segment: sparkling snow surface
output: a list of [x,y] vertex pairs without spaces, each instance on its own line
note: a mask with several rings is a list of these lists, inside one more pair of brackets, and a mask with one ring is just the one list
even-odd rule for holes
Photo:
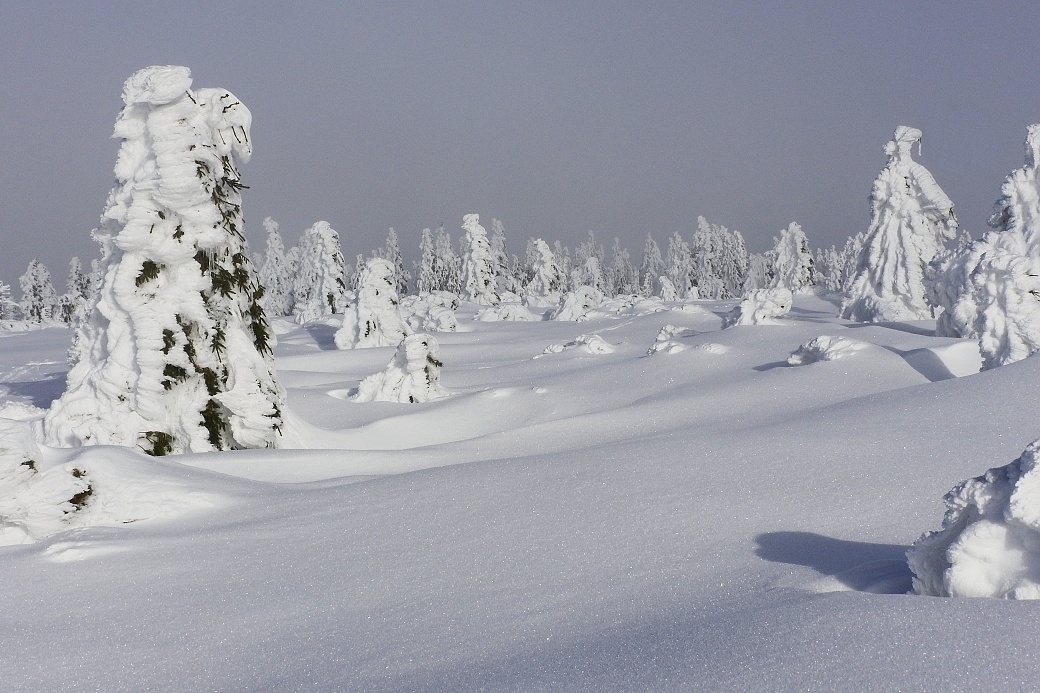
[[[812,295],[798,296],[781,326],[719,327],[734,302],[699,302],[700,311],[678,309],[580,322],[476,322],[474,303],[460,306],[457,332],[437,333],[446,397],[423,404],[355,403],[343,394],[386,365],[394,348],[335,351],[332,325],[280,323],[276,363],[292,411],[285,441],[301,449],[197,454],[157,460],[116,448],[47,452],[76,461],[102,480],[130,475],[136,522],[68,530],[33,544],[0,547],[0,687],[5,691],[471,691],[1033,691],[1039,678],[1037,606],[1029,602],[911,597],[905,547],[942,521],[942,496],[958,482],[1015,459],[1040,432],[1032,407],[1040,360],[1032,358],[981,374],[974,342],[932,336],[933,322],[854,324],[836,319],[837,306]],[[0,332],[0,404],[7,413],[45,406],[63,390],[67,329]],[[863,346],[834,359],[788,366],[790,354],[821,335]],[[667,339],[687,348],[648,352],[668,324]],[[609,345],[610,349],[545,349],[575,342]]]

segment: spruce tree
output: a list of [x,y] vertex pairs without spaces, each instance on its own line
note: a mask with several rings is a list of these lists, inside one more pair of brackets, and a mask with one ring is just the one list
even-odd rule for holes
[[104,282],[91,313],[79,326],[76,340],[78,360],[68,374],[68,389],[52,406],[44,422],[48,443],[61,446],[104,444],[136,446],[155,456],[172,453],[276,446],[282,421],[284,394],[274,373],[270,330],[260,300],[262,293],[246,250],[241,203],[242,184],[237,167],[251,156],[250,113],[231,92],[221,89],[191,89],[191,75],[186,67],[156,66],[141,70],[128,79],[122,92],[125,105],[116,122],[115,134],[122,142],[115,170],[116,182],[96,236],[103,244]]
[[304,324],[332,314],[344,312],[347,304],[346,296],[345,267],[338,234],[326,221],[318,221],[303,233],[298,244],[299,254],[298,264],[293,283],[293,313],[297,323]]

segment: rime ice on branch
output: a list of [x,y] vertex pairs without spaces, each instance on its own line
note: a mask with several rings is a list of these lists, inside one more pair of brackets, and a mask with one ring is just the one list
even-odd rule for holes
[[141,70],[128,79],[122,92],[125,105],[116,122],[114,136],[122,140],[115,169],[116,185],[112,190],[97,234],[106,257],[99,297],[77,334],[77,362],[69,373],[67,391],[52,406],[44,422],[48,443],[61,446],[108,444],[139,447],[151,454],[271,447],[277,444],[285,395],[275,376],[268,322],[259,301],[262,293],[248,255],[242,227],[241,184],[236,164],[246,162],[250,155],[250,112],[229,92],[222,89],[191,89],[191,73],[186,67],[156,66]]
[[841,311],[842,318],[863,322],[927,319],[933,317],[931,306],[927,303],[924,282],[925,267],[942,248],[945,240],[954,237],[957,225],[952,203],[925,168],[911,159],[911,146],[921,140],[922,131],[901,125],[885,148],[890,160],[874,182],[871,197],[871,223],[857,264],[856,275]]

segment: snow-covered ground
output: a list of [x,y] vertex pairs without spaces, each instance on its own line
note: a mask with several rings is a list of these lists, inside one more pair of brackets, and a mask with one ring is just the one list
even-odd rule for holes
[[[940,527],[943,494],[958,482],[1014,460],[1040,432],[1033,406],[1040,359],[1033,358],[982,373],[976,342],[933,337],[933,322],[855,324],[836,319],[837,303],[804,294],[778,325],[719,327],[734,302],[698,302],[668,311],[578,322],[477,322],[475,304],[462,304],[457,333],[439,333],[442,385],[451,395],[422,404],[351,401],[360,380],[387,367],[395,348],[334,350],[335,320],[303,326],[280,320],[276,363],[292,414],[285,441],[297,449],[188,455],[155,460],[120,448],[44,451],[45,463],[72,462],[86,470],[108,507],[80,510],[99,524],[0,549],[0,687],[5,691],[922,691],[1035,691],[1040,672],[1036,643],[1040,628],[1032,602],[912,597],[904,551],[922,532]],[[0,332],[0,404],[45,407],[63,391],[68,330]],[[676,347],[647,354],[665,325]]]

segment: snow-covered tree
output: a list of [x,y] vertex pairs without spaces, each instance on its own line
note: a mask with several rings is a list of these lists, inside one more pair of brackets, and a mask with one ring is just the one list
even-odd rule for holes
[[692,235],[689,246],[691,255],[691,283],[695,287],[699,298],[716,300],[724,298],[728,298],[720,270],[722,239],[722,228],[711,224],[702,216],[698,218],[698,226]]
[[396,289],[398,296],[404,296],[408,290],[408,283],[412,278],[405,268],[403,258],[400,249],[398,235],[394,228],[389,228],[387,237],[383,250],[377,254],[389,261],[394,268]]
[[452,245],[450,234],[447,233],[442,225],[436,231],[434,243],[436,260],[434,273],[437,278],[437,290],[457,294],[461,294],[463,286],[462,281],[462,262],[460,257],[456,254]]
[[774,275],[771,286],[785,288],[794,293],[815,285],[816,280],[814,260],[810,252],[807,239],[799,224],[793,222],[781,232],[780,237],[775,239]]
[[415,264],[416,293],[425,294],[439,290],[437,283],[435,250],[431,228],[424,228],[420,235],[419,260]]
[[583,264],[574,268],[571,272],[571,280],[570,285],[576,292],[579,288],[588,287],[595,289],[601,295],[605,293],[604,289],[606,284],[604,274],[598,260],[594,254],[585,259]]
[[293,280],[278,223],[270,217],[263,219],[263,226],[267,233],[266,248],[258,273],[260,283],[264,288],[264,294],[261,301],[267,315],[284,316],[292,314],[293,302]]
[[841,284],[843,265],[843,259],[842,252],[833,245],[829,248],[817,248],[813,254],[817,280],[817,285],[829,292],[834,293],[841,291]]
[[77,256],[70,259],[70,267],[66,285],[66,291],[58,300],[58,319],[67,324],[73,324],[85,311],[90,301],[91,295],[90,276],[83,273],[82,264]]
[[930,281],[933,297],[944,310],[938,321],[940,333],[953,336],[978,336],[984,368],[991,368],[1022,359],[1040,349],[1040,125],[1031,125],[1027,133],[1025,165],[1015,170],[1006,178],[989,224],[993,228],[980,239],[936,260],[938,276]]
[[722,329],[742,325],[779,324],[778,319],[789,312],[793,303],[793,296],[791,291],[783,286],[769,289],[763,289],[752,292],[727,314],[722,321]]
[[613,296],[638,294],[639,289],[639,278],[638,273],[631,261],[629,251],[621,246],[620,239],[615,236],[612,248],[612,262],[608,270],[608,293]]
[[923,280],[926,266],[944,246],[944,241],[954,237],[957,225],[952,203],[927,170],[911,158],[911,147],[922,138],[920,130],[901,125],[884,149],[890,160],[874,182],[871,197],[871,221],[857,265],[856,276],[841,309],[842,318],[863,322],[927,319],[933,317],[932,307],[928,304]]
[[749,265],[748,274],[744,286],[744,296],[749,295],[753,292],[770,287],[773,282],[775,253],[772,249],[763,253],[750,253],[749,258]]
[[726,299],[739,298],[743,295],[749,269],[749,256],[743,236],[739,231],[730,230],[723,226],[717,226],[715,238],[716,243],[713,256],[715,273],[722,282],[722,292],[721,297]]
[[386,259],[375,257],[369,259],[361,276],[356,303],[346,309],[342,325],[333,337],[339,349],[365,348],[397,345],[409,332],[400,312],[399,305],[400,301],[396,291],[395,271],[391,263]]
[[464,294],[469,300],[482,305],[496,305],[500,300],[497,290],[496,269],[490,246],[484,227],[479,224],[479,214],[466,214],[464,218],[462,228],[465,232],[464,241],[465,250],[462,263],[463,269]]
[[22,293],[20,307],[23,318],[27,321],[38,323],[47,322],[55,318],[59,308],[59,300],[49,271],[38,259],[33,259],[29,264],[25,273],[20,277],[19,282]]
[[527,298],[538,304],[558,303],[561,293],[564,289],[566,280],[562,270],[556,261],[555,257],[543,239],[536,239],[533,247],[536,254],[532,268],[532,277],[527,286],[525,291]]
[[660,276],[663,262],[659,246],[649,232],[644,247],[642,263],[640,269],[640,293],[644,298],[654,295],[656,278]]
[[293,282],[293,312],[296,322],[303,324],[331,314],[344,312],[346,305],[345,263],[341,250],[338,233],[325,221],[318,221],[303,233],[299,242],[299,262]]
[[504,292],[520,293],[522,285],[516,282],[510,271],[510,263],[508,254],[506,250],[506,239],[504,222],[492,217],[491,228],[491,234],[489,238],[491,255],[496,277],[496,290],[500,295]]
[[15,318],[17,309],[17,305],[11,298],[11,286],[1,281],[0,282],[0,320],[11,320]]
[[136,446],[155,456],[170,453],[276,446],[282,421],[284,393],[275,376],[268,322],[258,299],[262,292],[248,256],[242,227],[241,184],[236,164],[246,162],[251,154],[250,113],[231,92],[221,89],[191,89],[191,74],[185,67],[157,66],[141,70],[128,79],[122,92],[125,105],[116,122],[115,135],[122,140],[115,170],[116,179],[97,236],[102,242],[106,277],[95,306],[77,330],[79,360],[68,373],[68,389],[52,406],[45,419],[46,438],[53,445],[107,444]]
[[690,246],[676,230],[670,238],[665,263],[665,273],[680,298],[696,298],[698,294],[692,277],[693,273],[693,260]]
[[368,377],[362,381],[353,400],[357,402],[384,401],[404,403],[419,403],[442,397],[448,394],[439,381],[442,363],[439,359],[439,346],[432,336],[424,334],[415,334],[402,339],[393,358],[385,370]]

